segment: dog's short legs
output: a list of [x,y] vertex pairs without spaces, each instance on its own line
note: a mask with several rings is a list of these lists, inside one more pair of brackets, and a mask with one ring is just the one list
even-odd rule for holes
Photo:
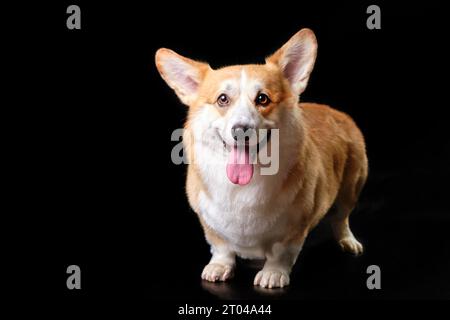
[[340,246],[344,251],[349,252],[355,255],[360,255],[363,251],[363,247],[361,243],[355,238],[350,228],[349,223],[349,218],[347,214],[345,217],[338,215],[331,218],[331,225],[335,238]]
[[[355,255],[360,255],[363,251],[363,246],[354,236],[349,225],[349,217],[353,210],[356,204],[367,177],[367,160],[363,154],[366,164],[358,171],[353,171],[353,174],[347,174],[343,182],[336,200],[336,213],[330,218],[331,225],[335,238],[342,249]],[[362,164],[353,160],[348,166],[347,168],[353,167]],[[348,158],[351,160],[355,158]]]
[[220,281],[225,281],[233,276],[235,264],[235,252],[230,251],[226,246],[223,245],[219,246],[211,246],[212,257],[210,261],[204,268],[201,277],[205,280],[213,282]]
[[290,282],[290,278],[289,276],[291,269],[295,262],[301,249],[303,242],[301,244],[297,245],[277,243],[273,245],[271,251],[266,256],[266,261],[262,270],[258,272],[254,280],[254,285],[258,285],[265,288],[274,288],[287,286]]

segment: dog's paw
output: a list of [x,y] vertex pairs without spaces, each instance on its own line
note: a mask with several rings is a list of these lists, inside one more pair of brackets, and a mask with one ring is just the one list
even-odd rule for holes
[[256,276],[254,280],[254,285],[258,285],[264,288],[281,288],[288,285],[290,281],[288,273],[282,270],[270,269],[266,269],[268,270],[262,269],[264,270],[259,271]]
[[204,267],[201,277],[205,280],[212,282],[221,281],[225,281],[229,279],[233,276],[233,267],[229,265],[224,265],[216,263],[210,263]]
[[343,251],[349,252],[355,255],[359,255],[363,253],[363,247],[361,243],[352,236],[353,237],[347,237],[339,241],[339,244]]

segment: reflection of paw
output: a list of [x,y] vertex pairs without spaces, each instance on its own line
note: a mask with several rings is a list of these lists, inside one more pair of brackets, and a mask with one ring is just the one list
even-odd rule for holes
[[259,271],[254,280],[254,285],[258,285],[265,288],[281,288],[288,285],[290,280],[289,279],[289,274],[282,270],[272,269],[266,270],[262,269],[264,270]]
[[351,237],[347,237],[339,241],[339,244],[344,251],[349,252],[355,255],[359,255],[363,253],[363,245],[352,236]]
[[201,277],[205,280],[212,282],[221,281],[225,281],[233,276],[233,267],[228,265],[224,265],[216,263],[210,263],[204,267]]

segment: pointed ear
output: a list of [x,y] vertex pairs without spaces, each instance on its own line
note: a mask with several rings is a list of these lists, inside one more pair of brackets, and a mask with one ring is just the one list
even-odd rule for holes
[[175,91],[177,95],[184,104],[189,105],[193,103],[197,97],[199,87],[208,69],[210,68],[208,64],[195,61],[182,56],[169,49],[161,48],[155,53],[155,63],[160,74],[169,86]]
[[312,30],[308,29],[303,29],[298,32],[286,43],[271,56],[266,59],[266,63],[273,63],[279,67],[290,84],[293,91],[299,96],[306,88],[310,74],[313,68],[317,52],[317,40]]

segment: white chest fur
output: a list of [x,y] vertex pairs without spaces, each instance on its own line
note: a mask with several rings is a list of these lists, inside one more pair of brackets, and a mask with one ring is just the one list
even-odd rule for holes
[[229,245],[240,255],[244,257],[254,258],[263,257],[266,246],[280,238],[285,232],[288,221],[285,214],[292,200],[288,194],[280,194],[279,190],[281,185],[280,175],[272,176],[261,176],[256,165],[255,173],[250,183],[244,186],[235,185],[230,182],[226,175],[226,158],[216,152],[198,145],[197,154],[202,155],[198,164],[204,182],[208,188],[208,192],[200,192],[198,199],[200,213],[205,223],[226,240]]
[[[242,186],[233,184],[227,177],[226,170],[227,159],[229,154],[223,148],[222,141],[217,139],[217,123],[205,107],[195,118],[192,125],[194,140],[195,165],[199,169],[202,181],[206,188],[205,192],[201,191],[198,197],[198,203],[199,213],[206,224],[227,241],[239,255],[246,257],[263,257],[264,250],[286,234],[288,222],[286,213],[290,208],[295,196],[295,192],[281,192],[282,184],[295,160],[296,147],[292,147],[296,142],[295,134],[286,134],[280,147],[279,168],[278,173],[271,175],[261,175],[260,167],[255,164],[253,176],[249,184]],[[292,121],[296,119],[291,115],[288,119]],[[287,127],[291,127],[288,122]]]

